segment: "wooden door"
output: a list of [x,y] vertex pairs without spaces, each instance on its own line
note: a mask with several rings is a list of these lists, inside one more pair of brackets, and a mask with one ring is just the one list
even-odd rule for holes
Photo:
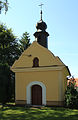
[[31,89],[31,93],[32,105],[42,105],[42,90],[41,86],[37,85],[33,85]]

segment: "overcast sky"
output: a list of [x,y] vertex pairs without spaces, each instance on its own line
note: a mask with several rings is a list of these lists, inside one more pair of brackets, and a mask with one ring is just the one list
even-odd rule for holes
[[43,9],[43,21],[45,21],[47,25],[47,32],[49,33],[48,42],[48,49],[52,52],[53,52],[55,56],[59,56],[62,61],[68,66],[72,75],[74,75],[74,77],[78,77],[78,0],[8,0],[9,2],[9,10],[5,16],[4,11],[0,16],[0,23],[4,23],[10,28],[12,28],[14,34],[20,38],[23,33],[27,31],[30,35],[31,41],[32,43],[35,39],[33,35],[33,34],[36,30],[36,26],[35,28],[36,23],[40,20],[40,8],[38,5],[42,3],[44,4]]

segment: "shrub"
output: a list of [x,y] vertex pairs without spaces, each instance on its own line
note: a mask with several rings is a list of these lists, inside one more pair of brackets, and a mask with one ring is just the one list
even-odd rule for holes
[[73,76],[68,82],[67,88],[65,92],[65,107],[72,108],[78,108],[78,93],[76,89],[76,82]]

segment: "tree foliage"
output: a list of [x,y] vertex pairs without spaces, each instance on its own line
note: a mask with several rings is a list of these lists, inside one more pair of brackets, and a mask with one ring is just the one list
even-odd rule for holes
[[[1,74],[0,72],[0,81],[3,87],[3,90],[1,87],[2,94],[0,94],[0,98],[1,96],[0,100],[3,100],[1,99],[3,95],[3,98],[5,98],[4,102],[5,101],[8,101],[6,100],[8,98],[4,97],[4,95],[3,93],[5,92],[6,95],[5,96],[7,96],[7,92],[8,88],[7,86],[9,86],[9,90],[11,93],[11,96],[14,96],[14,73],[9,69],[12,65],[17,58],[18,60],[19,55],[20,57],[21,52],[19,48],[18,42],[16,37],[13,35],[12,30],[7,28],[5,25],[1,24],[0,27],[0,61],[1,65],[0,70]],[[9,68],[4,64],[6,64],[7,62],[7,64],[9,67]],[[8,94],[9,95],[10,97],[10,94]],[[9,98],[8,100],[10,100]]]
[[30,46],[30,38],[29,33],[26,32],[24,33],[23,34],[20,40],[19,39],[20,44],[20,48],[21,52],[22,52]]
[[18,42],[16,37],[13,35],[12,30],[7,28],[6,26],[1,24],[0,27],[0,63],[9,63],[7,64],[11,66],[14,62],[17,58],[18,60],[19,55],[21,54],[20,50],[18,46]]
[[8,10],[8,0],[0,0],[0,13],[1,15],[1,11],[4,10],[5,10],[5,15]]
[[78,108],[78,91],[76,89],[76,82],[73,76],[72,78],[68,80],[68,83],[67,88],[65,94],[65,107],[74,108]]
[[11,82],[10,77],[11,79],[10,74],[10,66],[9,68],[8,64],[1,64],[0,62],[0,101],[3,105],[4,104],[10,100],[12,95],[11,86]]

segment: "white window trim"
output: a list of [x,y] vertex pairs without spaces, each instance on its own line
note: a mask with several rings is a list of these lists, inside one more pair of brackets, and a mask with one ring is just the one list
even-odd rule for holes
[[29,83],[26,89],[27,93],[27,104],[31,104],[31,87],[34,85],[40,85],[42,88],[42,105],[46,105],[46,89],[45,85],[41,82],[37,81],[32,81],[34,82]]

